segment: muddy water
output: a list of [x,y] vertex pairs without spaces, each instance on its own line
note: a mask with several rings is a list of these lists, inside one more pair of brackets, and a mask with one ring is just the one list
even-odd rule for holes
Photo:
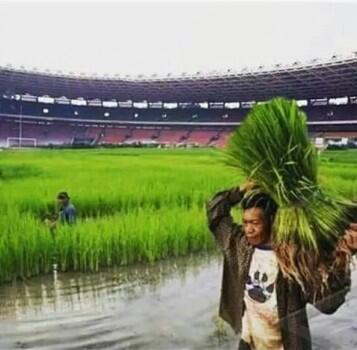
[[[26,283],[19,283],[0,286],[0,349],[154,349],[237,349],[238,339],[230,328],[216,319],[221,282],[222,260],[218,255],[202,255],[188,258],[173,259],[148,266],[137,265],[126,268],[113,269],[97,274],[60,274],[32,279]],[[314,349],[357,349],[357,288],[354,286],[345,305],[336,313],[331,316],[322,315],[309,308]],[[354,281],[357,281],[357,275],[354,271]]]

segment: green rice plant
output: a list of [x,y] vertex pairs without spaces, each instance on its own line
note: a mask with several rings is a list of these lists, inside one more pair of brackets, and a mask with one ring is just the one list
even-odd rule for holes
[[37,220],[30,214],[21,214],[17,211],[13,209],[1,213],[0,218],[0,281],[8,281],[19,277],[23,279],[51,271],[52,267],[54,250],[52,238],[46,227],[39,225]]
[[[170,150],[160,149],[154,150],[136,149],[102,150],[89,150],[63,151],[58,150],[14,151],[0,152],[0,168],[4,171],[0,181],[0,282],[29,277],[51,272],[53,263],[57,262],[59,271],[97,271],[105,267],[126,265],[137,262],[146,264],[168,257],[189,254],[214,249],[214,243],[207,228],[204,204],[215,192],[242,183],[244,173],[239,170],[234,177],[219,160],[222,154],[213,150]],[[349,199],[357,195],[357,152],[352,150],[340,152],[324,152],[319,160],[319,180],[330,191],[342,192]],[[53,235],[43,221],[43,214],[56,212],[55,199],[57,191],[68,190],[78,211],[78,220],[75,226],[58,226]],[[238,210],[232,213],[237,220],[242,213]]]
[[273,226],[273,239],[278,243],[292,241],[296,242],[306,247],[318,250],[321,245],[335,240],[345,229],[351,219],[353,204],[346,200],[329,196],[321,186],[318,179],[318,159],[317,152],[310,140],[307,129],[305,113],[299,109],[295,101],[277,98],[270,101],[257,105],[251,110],[243,123],[234,133],[228,142],[226,163],[240,169],[247,177],[255,182],[258,187],[252,192],[263,192],[271,196],[278,205],[278,209]]
[[[158,209],[162,207],[177,205],[189,207],[193,205],[202,205],[214,190],[231,180],[229,174],[222,174],[219,178],[213,175],[221,171],[221,167],[210,161],[216,156],[216,152],[195,150],[133,150],[83,150],[71,151],[3,152],[0,158],[0,167],[4,169],[13,169],[21,164],[22,174],[21,179],[15,176],[6,178],[0,182],[0,209],[4,207],[17,208],[22,212],[31,212],[40,217],[49,212],[55,211],[55,195],[63,189],[69,192],[82,217],[90,217],[115,214],[117,212],[127,212],[140,207],[154,207]],[[33,169],[37,171],[35,176]]]
[[195,206],[188,210],[184,207],[162,208],[158,210],[154,208],[140,208],[124,215],[119,214],[97,218],[91,218],[79,219],[75,226],[59,225],[52,234],[48,228],[44,226],[31,214],[23,214],[14,210],[0,215],[0,282],[8,281],[18,278],[24,279],[44,273],[52,272],[52,265],[56,263],[60,272],[70,271],[94,272],[106,267],[117,266],[123,266],[133,263],[149,263],[162,259],[174,256],[180,256],[202,251],[212,251],[216,247],[207,227],[203,207]]

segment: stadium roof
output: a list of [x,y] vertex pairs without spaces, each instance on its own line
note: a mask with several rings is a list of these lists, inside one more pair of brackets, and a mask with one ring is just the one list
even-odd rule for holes
[[36,96],[66,97],[72,99],[78,98],[122,101],[177,102],[227,102],[262,101],[278,95],[297,99],[314,99],[357,95],[357,52],[351,57],[342,59],[337,56],[332,57],[329,61],[314,60],[308,63],[302,63],[296,62],[288,66],[276,65],[270,68],[259,67],[255,70],[244,69],[238,72],[229,70],[223,73],[217,73],[188,75],[159,77],[155,76],[148,77],[140,76],[134,78],[128,76],[124,78],[106,76],[102,77],[68,74],[22,70],[9,67],[0,67],[0,94],[30,94]]

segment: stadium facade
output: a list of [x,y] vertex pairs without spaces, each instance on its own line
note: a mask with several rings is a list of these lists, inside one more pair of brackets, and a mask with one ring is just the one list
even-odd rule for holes
[[310,132],[316,139],[339,143],[357,143],[357,53],[347,58],[333,57],[327,61],[314,60],[308,63],[295,62],[289,66],[259,67],[255,70],[229,71],[219,73],[173,76],[103,77],[33,71],[0,66],[0,146],[10,146],[95,144],[128,144],[224,146],[232,130],[240,124],[252,106],[276,96],[294,98],[307,113]]

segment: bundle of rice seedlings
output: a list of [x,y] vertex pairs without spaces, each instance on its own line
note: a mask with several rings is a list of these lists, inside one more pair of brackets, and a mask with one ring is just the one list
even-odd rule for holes
[[257,187],[253,192],[265,192],[279,205],[272,229],[272,238],[274,243],[297,243],[301,246],[318,250],[327,243],[336,241],[339,235],[343,234],[351,219],[351,210],[354,206],[352,202],[331,197],[321,187],[318,181],[318,156],[315,147],[311,142],[307,130],[305,113],[299,109],[295,101],[282,98],[275,98],[265,103],[256,105],[251,110],[241,126],[233,133],[228,143],[226,160],[229,165],[239,168],[248,178],[256,183]]

